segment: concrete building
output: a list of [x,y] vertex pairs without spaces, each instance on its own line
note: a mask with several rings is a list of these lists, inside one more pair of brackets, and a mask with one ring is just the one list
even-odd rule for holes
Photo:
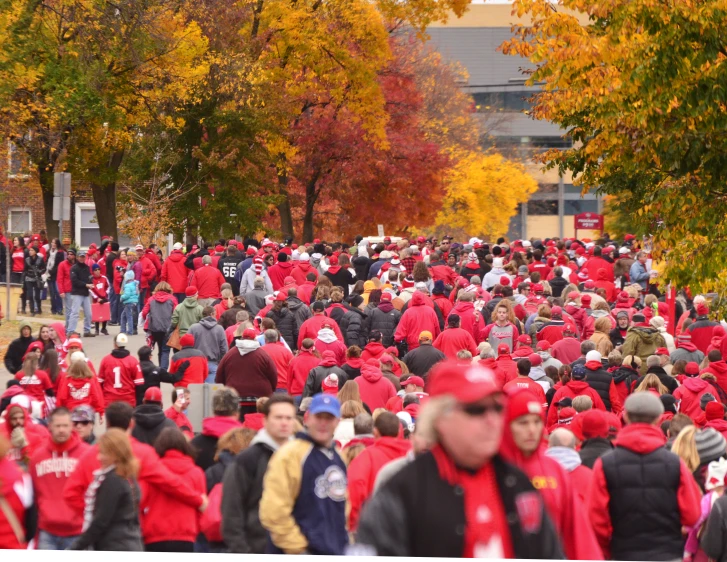
[[[560,178],[556,169],[544,173],[531,159],[534,153],[552,148],[569,148],[571,141],[558,126],[549,122],[537,121],[524,112],[531,107],[528,99],[539,87],[526,85],[522,70],[532,66],[527,60],[516,56],[505,55],[498,50],[501,44],[512,37],[512,24],[528,24],[511,14],[512,6],[504,3],[472,4],[462,18],[453,17],[445,24],[432,25],[427,31],[431,38],[431,44],[448,60],[458,62],[467,70],[469,78],[461,87],[473,97],[485,133],[480,141],[484,149],[494,147],[508,157],[522,161],[539,185],[539,189],[526,204],[521,205],[511,222],[508,234],[510,239],[554,236],[567,237],[575,235],[573,215],[585,212],[602,213],[602,201],[595,194],[589,193],[582,197],[579,187],[574,186],[570,174]],[[593,233],[578,230],[579,236],[587,236]]]

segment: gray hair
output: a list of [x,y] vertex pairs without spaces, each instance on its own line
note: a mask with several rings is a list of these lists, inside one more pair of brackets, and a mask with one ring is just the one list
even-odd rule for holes
[[582,342],[580,348],[581,354],[586,355],[587,353],[596,349],[596,346],[594,342],[589,340],[585,340],[587,341]]
[[471,352],[467,350],[460,350],[457,354],[457,359],[464,360],[469,360],[473,357]]
[[212,263],[212,260],[211,256],[207,255],[206,255],[202,257],[202,262],[204,265],[208,265]]
[[471,285],[472,284],[477,285],[481,285],[482,283],[482,281],[479,275],[475,275],[470,278]]
[[369,435],[373,434],[374,422],[373,417],[369,414],[364,412],[355,416],[353,421],[354,431],[354,435]]
[[313,399],[312,395],[307,397],[302,399],[298,409],[302,412],[303,412],[307,411]]
[[277,331],[278,330],[269,329],[264,332],[264,336],[266,344],[267,343],[274,343],[278,341],[279,341],[279,335]]
[[569,430],[565,428],[557,428],[550,434],[548,442],[550,447],[565,447],[571,449],[575,449],[577,442],[575,435]]
[[661,361],[659,356],[655,355],[650,355],[647,359],[646,363],[648,368],[661,366]]
[[575,397],[572,401],[572,405],[578,414],[579,413],[589,410],[593,408],[593,402],[590,396],[582,395]]
[[246,311],[238,311],[235,318],[236,322],[236,323],[240,323],[245,322],[249,320],[249,313]]
[[254,287],[255,289],[259,289],[264,288],[265,284],[265,282],[264,278],[260,276],[256,276],[254,280]]

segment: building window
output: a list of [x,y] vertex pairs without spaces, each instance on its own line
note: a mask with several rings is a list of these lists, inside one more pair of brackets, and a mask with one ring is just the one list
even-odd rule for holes
[[75,239],[80,248],[88,248],[91,243],[100,244],[100,231],[96,216],[95,205],[92,203],[76,203]]
[[[22,150],[15,143],[8,139],[8,153],[7,157],[8,167],[8,178],[25,178],[29,177],[28,171],[31,165]],[[28,141],[30,140],[30,132],[23,136],[23,140]]]
[[13,233],[22,234],[32,231],[32,213],[30,209],[16,208],[11,207],[9,211],[9,232]]

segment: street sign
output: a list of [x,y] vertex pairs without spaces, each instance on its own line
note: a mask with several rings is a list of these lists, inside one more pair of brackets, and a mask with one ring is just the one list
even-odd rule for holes
[[384,225],[380,224],[378,226],[378,236],[380,237],[384,237]]
[[581,213],[574,216],[574,226],[575,230],[594,230],[603,231],[604,225],[604,219],[603,215],[587,212],[585,213]]
[[66,221],[70,221],[70,197],[62,197],[64,198],[54,196],[53,201],[53,220],[58,221],[62,220]]
[[[66,172],[56,172],[54,175],[54,188],[53,211],[53,221],[70,221],[70,212],[71,206],[70,202],[71,188],[71,174]],[[62,224],[58,227],[62,237]]]

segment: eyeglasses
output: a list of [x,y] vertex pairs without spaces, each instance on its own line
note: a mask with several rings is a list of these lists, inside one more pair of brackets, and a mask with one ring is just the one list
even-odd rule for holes
[[466,404],[461,407],[462,412],[471,417],[478,417],[493,412],[498,415],[503,413],[504,409],[504,405],[498,402],[489,405],[477,404]]
[[89,425],[93,422],[89,421],[74,421],[73,424],[75,426],[84,426],[84,427]]

